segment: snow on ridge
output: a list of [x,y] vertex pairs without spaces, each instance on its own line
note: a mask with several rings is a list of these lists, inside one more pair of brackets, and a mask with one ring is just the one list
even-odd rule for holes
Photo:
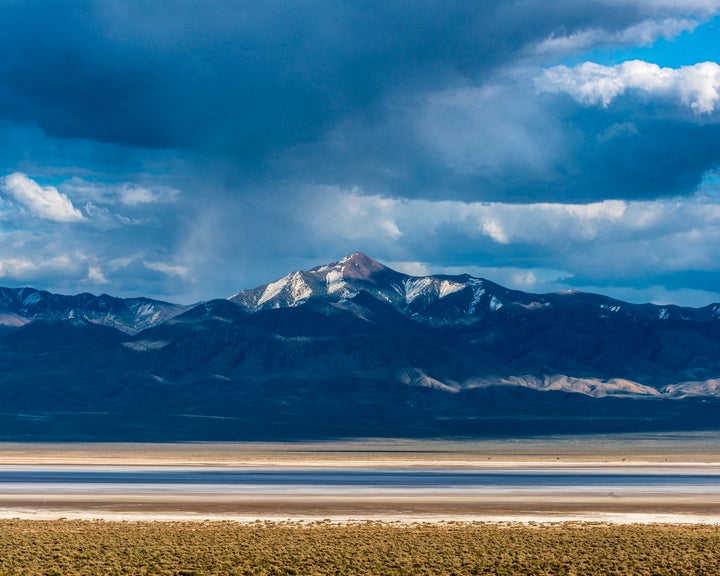
[[327,290],[328,294],[333,294],[342,291],[347,285],[343,278],[342,267],[337,267],[330,270],[326,275],[326,280]]
[[[262,294],[255,305],[256,310],[262,306],[262,305],[275,299],[285,292],[289,298],[289,306],[296,306],[308,298],[312,295],[312,290],[309,285],[305,282],[302,272],[296,271],[274,282],[267,284]],[[272,303],[272,307],[279,307],[282,305],[277,301]]]
[[134,310],[135,315],[138,319],[142,318],[144,320],[149,317],[151,322],[153,322],[160,318],[160,313],[152,303],[143,303]]
[[496,311],[503,307],[503,303],[499,300],[493,295],[490,301],[489,306],[491,310]]
[[405,299],[407,304],[409,304],[419,297],[427,292],[428,288],[432,286],[433,282],[433,278],[429,277],[422,277],[420,278],[409,278],[403,281],[403,285],[405,290]]
[[600,304],[600,308],[611,312],[616,313],[620,311],[621,307],[620,305],[619,305]]
[[477,307],[485,293],[485,289],[483,286],[482,282],[473,282],[469,283],[473,288],[473,299],[468,310],[468,314],[474,314],[477,308]]
[[659,319],[664,320],[669,318],[670,316],[669,312],[667,308],[661,308],[658,313],[658,315]]
[[257,302],[256,306],[258,307],[279,295],[282,291],[288,285],[291,275],[288,275],[274,282],[267,284],[263,293]]
[[312,296],[312,289],[305,281],[301,272],[296,272],[291,275],[291,282],[290,289],[293,300],[293,306],[303,301]]
[[23,299],[23,305],[28,306],[38,303],[42,298],[40,293],[38,292],[33,292],[27,296],[26,295]]
[[439,293],[439,297],[443,298],[451,294],[459,291],[465,288],[467,285],[454,282],[448,280],[444,280],[440,282]]

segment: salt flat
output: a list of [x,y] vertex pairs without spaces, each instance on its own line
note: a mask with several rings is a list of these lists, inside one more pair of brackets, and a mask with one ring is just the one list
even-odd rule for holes
[[540,462],[549,465],[556,463],[665,463],[720,463],[720,432],[697,432],[555,436],[469,440],[368,439],[308,442],[220,442],[152,444],[144,443],[0,443],[0,464],[53,464],[198,465],[299,465],[376,466],[500,465]]
[[[40,482],[0,482],[0,518],[143,520],[329,520],[340,522],[375,520],[407,522],[426,521],[558,522],[562,521],[627,522],[720,523],[720,442],[713,433],[667,435],[638,435],[458,441],[382,440],[310,443],[112,444],[0,444],[0,471],[17,470],[32,474],[58,470],[97,473],[130,470],[158,472],[175,470],[240,472],[257,471],[319,474],[337,472],[341,476],[355,470],[376,471],[381,476],[398,470],[412,478],[414,474],[454,473],[526,474],[596,478],[589,485],[573,480],[570,485],[480,486],[384,486],[380,480],[371,486],[343,485],[233,485],[111,483],[96,480],[83,484]],[[658,478],[649,485],[625,485],[616,478],[649,477]]]

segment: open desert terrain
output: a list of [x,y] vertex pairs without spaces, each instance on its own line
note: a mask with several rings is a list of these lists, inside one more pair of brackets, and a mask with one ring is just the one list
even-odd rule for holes
[[[194,574],[398,574],[514,575],[571,574],[714,574],[720,560],[720,442],[711,434],[678,434],[470,441],[386,441],[265,444],[5,444],[0,447],[0,574]],[[247,474],[264,481],[244,482]],[[429,484],[438,474],[442,481]]]
[[[441,521],[550,522],[564,521],[720,523],[720,441],[711,433],[702,434],[601,436],[474,441],[448,441],[382,440],[310,443],[154,444],[3,444],[0,448],[0,472],[26,475],[0,481],[0,518],[140,520],[325,520]],[[216,474],[216,479],[184,480],[187,473]],[[624,477],[635,483],[637,478],[651,478],[651,484],[624,485]],[[163,473],[167,478],[147,483],[142,476]],[[81,480],[55,480],[56,473],[68,474]],[[261,480],[244,480],[246,474],[261,475]],[[126,480],[125,473],[134,474],[132,483]],[[325,480],[328,475],[339,475],[339,479]],[[49,474],[47,482],[37,478]]]

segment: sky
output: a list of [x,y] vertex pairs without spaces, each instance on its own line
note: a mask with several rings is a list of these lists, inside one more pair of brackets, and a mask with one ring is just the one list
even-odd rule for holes
[[228,295],[360,251],[406,274],[469,273],[530,293],[571,289],[598,292],[628,301],[701,306],[720,301],[720,0],[535,0],[433,1],[225,0],[146,2],[135,0],[0,0],[0,286],[31,286],[61,293],[106,293],[126,297],[143,295],[186,304]]

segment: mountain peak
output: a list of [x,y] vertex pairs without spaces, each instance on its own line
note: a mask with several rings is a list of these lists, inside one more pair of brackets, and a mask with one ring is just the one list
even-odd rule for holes
[[339,267],[343,278],[366,279],[370,278],[373,274],[388,269],[385,266],[363,253],[358,251],[353,253],[338,261],[334,267]]

